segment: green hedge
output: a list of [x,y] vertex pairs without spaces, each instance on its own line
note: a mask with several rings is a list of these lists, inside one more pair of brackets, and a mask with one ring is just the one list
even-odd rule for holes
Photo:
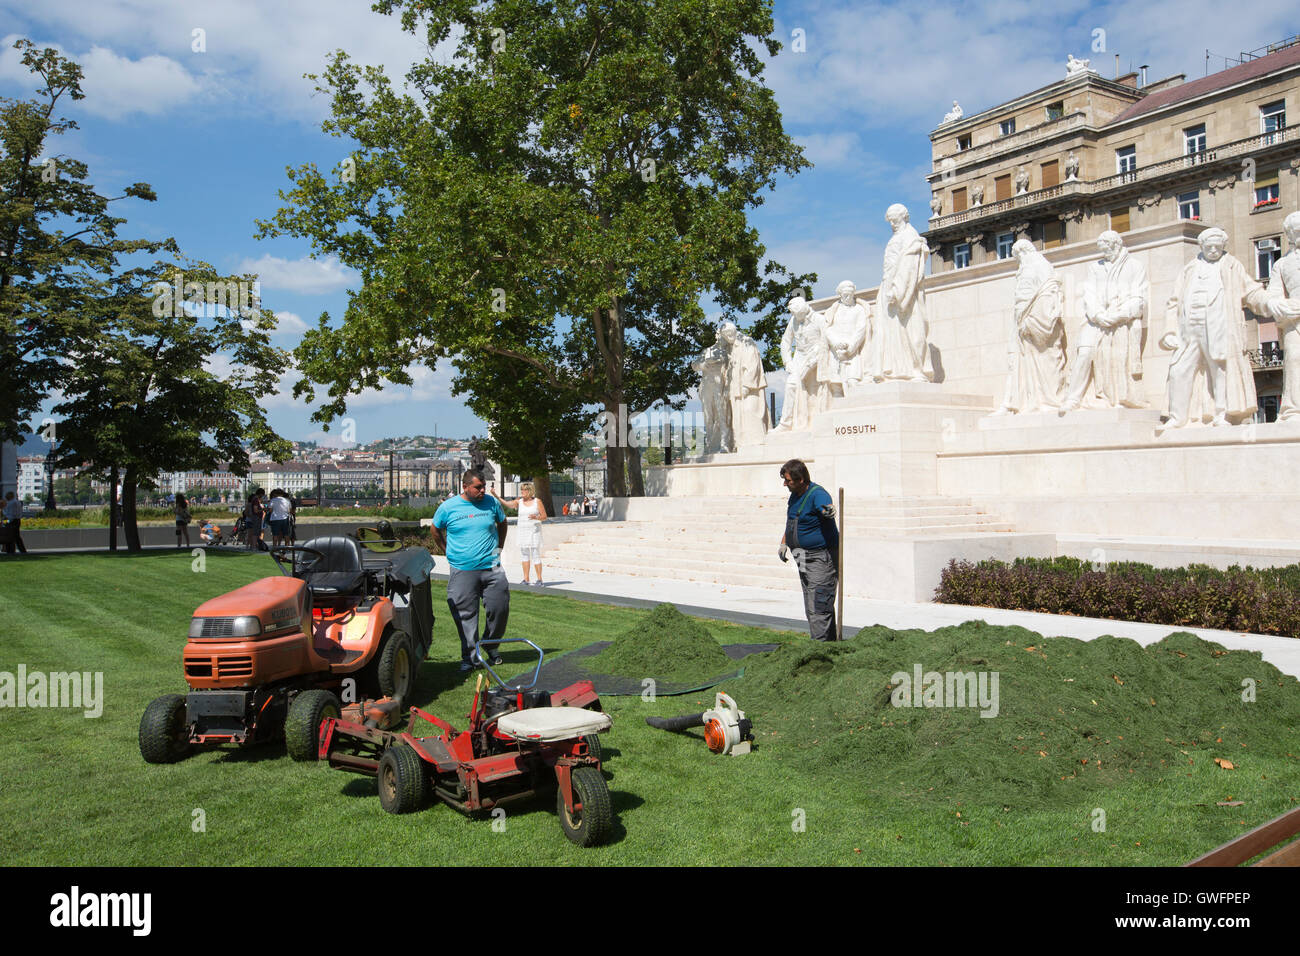
[[1203,564],[1169,569],[1133,562],[1114,562],[1099,568],[1079,558],[1060,557],[1053,559],[1020,558],[1010,564],[992,559],[975,563],[954,560],[944,569],[934,598],[938,602],[1162,624],[1210,628],[1293,637],[1300,636],[1300,565],[1258,569],[1235,566],[1223,571]]

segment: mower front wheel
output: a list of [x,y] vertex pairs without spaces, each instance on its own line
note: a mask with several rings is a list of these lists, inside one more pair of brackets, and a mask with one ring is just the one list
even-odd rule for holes
[[291,702],[285,722],[285,738],[287,751],[294,760],[305,761],[319,759],[320,726],[327,717],[340,718],[342,706],[336,695],[329,691],[321,689],[312,689],[299,692]]
[[381,758],[377,774],[378,790],[381,805],[385,811],[395,814],[411,812],[420,809],[427,800],[428,786],[422,760],[412,747],[402,744],[387,749]]
[[594,767],[588,766],[574,767],[571,773],[571,783],[575,800],[581,804],[581,809],[570,813],[565,804],[563,789],[557,791],[557,810],[561,827],[565,835],[571,842],[584,847],[596,846],[606,842],[612,832],[612,812],[609,791],[602,773]]
[[186,757],[191,751],[188,728],[186,721],[186,699],[184,695],[168,694],[153,700],[143,714],[139,729],[139,745],[141,753],[146,762],[158,764],[174,763]]
[[412,642],[406,633],[401,631],[394,631],[385,644],[380,657],[377,676],[381,694],[391,697],[401,697],[404,702],[408,701],[415,684],[419,665]]

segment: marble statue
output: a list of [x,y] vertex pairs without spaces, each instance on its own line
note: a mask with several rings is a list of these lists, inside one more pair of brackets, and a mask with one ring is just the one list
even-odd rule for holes
[[869,366],[870,350],[870,315],[867,306],[857,300],[855,283],[845,279],[835,287],[838,298],[822,314],[827,346],[826,364],[834,369],[834,374],[823,379],[830,385],[831,396],[841,395],[871,377],[872,370],[864,367],[864,359]]
[[1300,211],[1289,213],[1282,224],[1290,246],[1289,252],[1273,265],[1268,291],[1274,302],[1274,316],[1277,322],[1283,351],[1284,379],[1278,419],[1284,421],[1300,419]]
[[1142,408],[1147,405],[1137,380],[1142,374],[1141,361],[1143,322],[1149,297],[1149,283],[1145,267],[1130,255],[1118,233],[1108,230],[1099,236],[1097,244],[1102,257],[1089,265],[1081,295],[1081,309],[1084,319],[1077,341],[1077,348],[1063,412],[1075,410],[1086,402],[1089,406]]
[[941,195],[935,193],[930,202],[930,206],[932,213],[931,219],[937,218],[942,214],[943,202]]
[[1090,59],[1079,59],[1073,56],[1073,54],[1067,54],[1067,67],[1066,78],[1091,71],[1090,63]]
[[1018,195],[1028,193],[1030,184],[1030,175],[1028,169],[1022,166],[1017,168],[1014,178],[1015,193]]
[[753,339],[739,331],[733,322],[723,322],[718,334],[718,343],[726,347],[728,354],[727,379],[731,418],[732,446],[736,451],[762,440],[770,426],[766,398],[766,380],[760,350]]
[[1052,266],[1028,239],[1020,239],[1013,244],[1012,253],[1020,262],[1015,285],[1009,341],[1009,377],[1003,400],[996,414],[1026,413],[1059,409],[1064,397],[1066,362],[1062,285]]
[[928,324],[922,286],[929,249],[926,243],[910,223],[908,211],[902,204],[892,204],[885,213],[893,233],[883,255],[883,274],[877,297],[869,368],[875,381],[888,380],[933,381],[934,373],[928,342]]
[[944,117],[943,123],[949,123],[960,119],[964,116],[964,112],[956,100],[954,100],[952,109]]
[[781,419],[774,431],[790,431],[811,427],[813,416],[827,407],[829,402],[827,385],[820,380],[819,369],[824,367],[828,352],[823,320],[801,295],[791,299],[788,306],[791,316],[780,346],[783,363],[788,375]]
[[1257,403],[1253,372],[1245,351],[1245,307],[1259,315],[1274,315],[1267,292],[1234,257],[1226,253],[1227,233],[1216,226],[1199,234],[1200,254],[1180,271],[1166,309],[1166,331],[1159,341],[1160,347],[1174,352],[1168,374],[1168,417],[1165,428],[1176,428],[1187,424],[1191,418],[1191,406],[1198,373],[1202,373],[1213,409],[1211,425],[1224,426],[1250,418],[1256,413]]
[[1078,172],[1080,165],[1080,161],[1078,157],[1074,152],[1070,152],[1067,156],[1065,163],[1066,178],[1067,182],[1078,179]]
[[702,404],[705,432],[703,454],[711,454],[733,451],[730,398],[727,378],[729,351],[720,341],[708,348],[691,362],[691,367],[701,375],[699,395]]
[[976,184],[970,187],[970,194],[973,206],[977,206],[982,205],[985,189],[984,185],[980,184]]

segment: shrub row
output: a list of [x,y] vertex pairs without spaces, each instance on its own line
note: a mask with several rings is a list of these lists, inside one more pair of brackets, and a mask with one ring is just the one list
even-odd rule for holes
[[934,599],[939,602],[1182,626],[1211,628],[1292,637],[1300,636],[1300,565],[1259,569],[1235,566],[1223,571],[1203,564],[1169,569],[1133,562],[1115,562],[1098,568],[1084,560],[1068,557],[1049,559],[1021,558],[1010,564],[992,559],[975,563],[953,560],[943,571]]

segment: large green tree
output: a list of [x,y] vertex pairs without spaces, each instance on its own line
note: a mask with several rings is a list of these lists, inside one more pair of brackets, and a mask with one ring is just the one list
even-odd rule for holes
[[[298,352],[305,394],[314,399],[316,382],[329,392],[316,417],[325,422],[346,410],[347,397],[363,388],[409,381],[408,365],[461,355],[490,355],[530,369],[546,388],[604,408],[609,434],[621,434],[636,390],[659,394],[654,378],[682,382],[688,358],[712,339],[700,301],[710,296],[729,318],[754,310],[776,312],[791,290],[807,282],[770,262],[746,214],[779,177],[808,165],[784,130],[773,94],[763,85],[761,49],[778,52],[767,0],[615,0],[598,4],[576,2],[379,0],[377,11],[400,15],[405,29],[424,35],[432,49],[455,35],[455,55],[416,64],[400,88],[378,68],[361,69],[340,51],[318,82],[334,106],[326,131],[351,141],[354,150],[328,175],[310,164],[291,171],[285,206],[262,229],[262,235],[295,234],[360,271],[363,282],[339,327],[325,321],[306,334]],[[608,446],[612,495],[625,494],[622,446]]]
[[269,344],[268,332],[275,327],[275,316],[239,290],[251,290],[256,276],[222,276],[204,262],[176,263],[164,261],[123,271],[101,285],[98,296],[87,307],[96,332],[71,346],[62,402],[57,407],[60,456],[67,463],[89,462],[101,476],[121,475],[123,525],[128,549],[140,550],[136,513],[137,489],[152,487],[159,472],[228,469],[236,474],[248,474],[248,445],[283,461],[292,447],[269,427],[258,403],[275,390],[289,357]]
[[55,116],[62,99],[82,100],[80,67],[50,48],[39,50],[29,41],[20,39],[14,44],[38,85],[36,100],[0,99],[0,440],[22,441],[27,422],[52,388],[59,387],[70,368],[64,359],[72,344],[94,337],[88,306],[98,280],[115,268],[123,254],[161,249],[166,243],[118,239],[117,230],[124,220],[109,214],[110,203],[128,196],[149,200],[156,198],[148,184],[134,184],[114,199],[101,195],[89,181],[86,164],[52,151],[51,138],[76,128],[75,122]]

